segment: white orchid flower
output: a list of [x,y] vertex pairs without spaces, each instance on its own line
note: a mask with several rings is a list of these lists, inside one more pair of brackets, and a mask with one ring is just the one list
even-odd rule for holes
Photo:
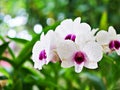
[[56,61],[59,57],[57,55],[56,50],[56,46],[58,42],[57,38],[57,34],[51,30],[49,31],[48,32],[44,37],[44,34],[41,35],[41,37],[40,41],[37,41],[33,47],[32,54],[32,58],[34,63],[34,67],[40,69],[42,69],[42,66],[45,64],[47,64],[51,61]]
[[72,19],[67,19],[61,22],[61,24],[57,26],[57,27],[54,33],[52,30],[48,31],[48,32],[46,35],[42,34],[41,37],[40,41],[37,41],[34,46],[33,49],[32,54],[32,58],[34,62],[34,67],[39,69],[43,69],[42,68],[44,64],[48,64],[51,61],[58,61],[60,58],[61,62],[61,66],[65,68],[66,68],[70,67],[75,66],[75,72],[80,73],[83,67],[83,66],[90,69],[94,69],[98,67],[98,64],[97,64],[102,58],[102,49],[101,45],[100,45],[95,41],[95,37],[94,34],[96,33],[97,29],[91,30],[91,27],[86,23],[79,23],[81,22],[81,18],[79,17],[72,21]]
[[93,34],[91,32],[91,27],[86,23],[79,23],[81,22],[81,18],[79,17],[77,18],[73,21],[72,19],[67,19],[61,22],[61,24],[56,27],[55,32],[57,32],[63,40],[68,40],[75,41],[77,36],[79,35],[80,37],[82,35],[83,36],[87,34],[88,34],[88,38],[90,34],[89,33]]
[[75,66],[75,72],[79,73],[79,71],[80,73],[83,67],[84,66],[90,69],[94,69],[98,67],[97,62],[101,60],[102,58],[102,47],[100,45],[95,42],[89,42],[83,45],[81,49],[81,45],[80,47],[79,44],[77,44],[69,40],[63,40],[65,41],[61,42],[57,48],[57,52],[61,60],[61,66],[65,68],[66,68],[70,67]]
[[116,51],[119,56],[120,54],[120,36],[118,33],[117,35],[115,30],[111,25],[108,30],[108,32],[103,30],[99,31],[96,36],[96,39],[99,44],[103,46],[103,51],[106,53],[108,53],[112,51]]

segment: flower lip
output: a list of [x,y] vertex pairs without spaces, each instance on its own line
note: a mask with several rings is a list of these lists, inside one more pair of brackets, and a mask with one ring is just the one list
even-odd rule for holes
[[114,49],[114,41],[110,41],[109,46],[109,47],[111,50]]
[[68,34],[65,38],[65,40],[70,40],[75,41],[76,37],[76,35],[72,34]]
[[109,48],[112,50],[118,50],[120,47],[120,42],[117,40],[112,40],[109,44]]
[[120,47],[120,42],[116,40],[114,42],[114,47],[118,50]]
[[47,58],[45,50],[42,50],[39,55],[39,60],[42,60]]
[[86,56],[85,53],[84,53],[80,51],[79,51],[75,53],[74,60],[77,64],[80,64],[86,60]]

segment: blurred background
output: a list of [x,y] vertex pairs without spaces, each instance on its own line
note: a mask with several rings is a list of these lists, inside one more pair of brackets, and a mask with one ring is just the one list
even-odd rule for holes
[[39,39],[41,31],[46,33],[49,29],[54,29],[63,19],[70,18],[74,19],[77,17],[82,17],[82,22],[86,22],[91,25],[92,28],[97,28],[107,30],[108,26],[112,26],[116,29],[117,33],[120,33],[120,0],[0,0],[0,90],[56,90],[120,90],[120,57],[113,53],[109,55],[104,55],[103,59],[99,63],[99,68],[95,70],[89,70],[84,68],[82,72],[78,74],[74,72],[74,68],[64,69],[60,67],[60,63],[51,63],[43,67],[42,71],[35,70],[33,67],[33,63],[31,59],[31,51],[34,44]]

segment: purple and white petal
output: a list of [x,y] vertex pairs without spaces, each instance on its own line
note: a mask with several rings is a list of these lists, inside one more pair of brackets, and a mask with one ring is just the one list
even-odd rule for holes
[[64,62],[66,61],[69,62],[67,61],[72,62],[73,62],[73,58],[74,54],[78,49],[79,48],[74,42],[70,41],[65,41],[61,42],[57,48],[57,52],[62,62],[63,60]]
[[41,70],[44,64],[46,64],[45,60],[41,60],[43,61],[38,61],[34,62],[34,68]]

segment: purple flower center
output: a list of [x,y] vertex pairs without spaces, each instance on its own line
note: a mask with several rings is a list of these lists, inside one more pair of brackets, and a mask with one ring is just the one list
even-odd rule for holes
[[68,34],[65,38],[65,40],[70,40],[75,41],[76,37],[74,34]]
[[79,51],[80,52],[76,52],[74,58],[75,62],[78,64],[80,64],[86,60],[86,56],[83,52]]
[[112,50],[118,50],[120,47],[120,41],[116,40],[112,40],[109,44],[109,48]]
[[45,50],[42,50],[39,55],[39,60],[42,60],[47,58]]

